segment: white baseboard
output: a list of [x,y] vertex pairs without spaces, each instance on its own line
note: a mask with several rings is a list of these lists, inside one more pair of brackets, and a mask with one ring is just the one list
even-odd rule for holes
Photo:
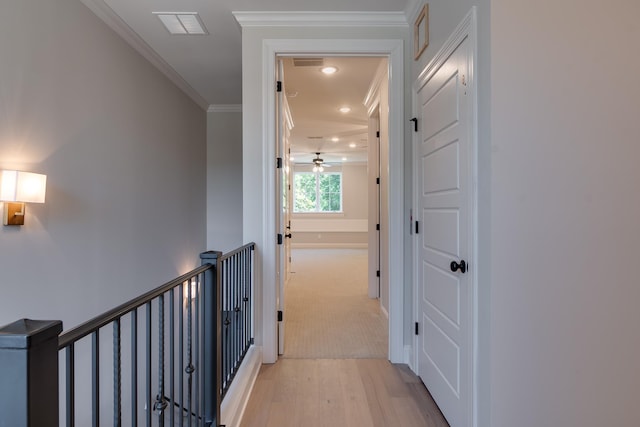
[[411,345],[405,345],[404,348],[404,363],[408,365],[412,372],[417,373],[413,358],[413,349]]
[[388,312],[382,304],[380,302],[380,308],[383,314],[386,318],[388,321],[389,317],[389,313]]
[[292,243],[291,245],[292,249],[367,249],[369,244],[365,243]]
[[252,345],[249,349],[221,404],[221,424],[227,427],[235,427],[239,426],[262,363],[262,347]]

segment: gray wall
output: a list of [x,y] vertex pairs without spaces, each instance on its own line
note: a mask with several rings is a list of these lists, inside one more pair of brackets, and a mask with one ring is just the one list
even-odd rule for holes
[[207,116],[207,247],[211,250],[218,250],[226,252],[243,245],[242,236],[242,112],[209,112]]
[[494,426],[582,425],[640,426],[638,402],[640,339],[640,285],[635,265],[640,257],[640,204],[638,160],[640,156],[640,89],[635,81],[640,72],[640,27],[637,22],[640,4],[631,0],[605,2],[566,0],[549,4],[534,4],[525,0],[492,1],[492,100],[492,181],[491,228],[492,232],[491,293],[492,410]]
[[111,31],[80,2],[73,0],[23,0],[3,2],[0,20],[0,168],[16,168],[48,174],[47,203],[27,205],[26,225],[18,228],[0,226],[0,289],[0,325],[22,317],[62,319],[68,328],[195,267],[199,252],[205,249],[205,180],[206,120],[205,113],[146,61]]

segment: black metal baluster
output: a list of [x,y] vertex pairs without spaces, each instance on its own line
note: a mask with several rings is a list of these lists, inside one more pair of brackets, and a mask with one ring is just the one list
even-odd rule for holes
[[227,279],[224,285],[228,292],[228,308],[225,325],[227,337],[226,339],[228,351],[227,353],[226,382],[227,388],[230,383],[231,374],[233,370],[233,339],[231,322],[233,310],[233,289],[231,285],[233,278],[233,271],[232,258],[227,260]]
[[234,331],[235,343],[235,347],[236,351],[234,357],[234,372],[237,370],[242,352],[242,335],[240,317],[240,305],[241,297],[240,286],[241,254],[237,254],[234,258],[234,281],[235,305],[234,309],[235,325]]
[[187,356],[188,364],[185,369],[185,371],[188,375],[187,402],[188,427],[192,427],[192,375],[195,369],[192,363],[192,294],[191,279],[188,282],[188,295],[187,318]]
[[180,286],[181,303],[180,304],[179,329],[179,340],[180,344],[179,349],[179,364],[180,368],[179,373],[179,380],[180,388],[179,392],[180,408],[181,412],[180,417],[179,426],[183,427],[184,423],[184,372],[182,368],[184,365],[184,282]]
[[201,337],[200,332],[200,302],[198,284],[197,278],[193,278],[193,285],[195,289],[194,301],[195,313],[195,330],[194,334],[195,340],[194,351],[196,371],[194,388],[195,394],[194,398],[195,402],[195,409],[196,425],[199,425],[200,409],[200,379],[201,375],[200,354],[200,341]]
[[138,333],[137,307],[131,311],[131,423],[132,427],[137,427],[138,421],[138,341]]
[[100,423],[100,407],[99,403],[100,399],[99,364],[99,330],[92,333],[92,423],[93,427],[99,427]]
[[66,427],[75,427],[75,353],[74,344],[72,343],[66,348]]
[[246,310],[245,315],[246,319],[245,323],[246,333],[246,337],[247,349],[252,343],[252,336],[253,338],[252,330],[253,326],[252,321],[251,291],[252,282],[251,281],[251,259],[252,249],[247,249],[245,252],[246,261],[245,266],[245,273],[244,286],[245,304]]
[[169,296],[170,304],[169,317],[170,315],[169,323],[170,327],[169,344],[170,353],[169,354],[169,362],[170,380],[169,384],[170,392],[170,409],[169,413],[170,419],[170,427],[175,427],[175,352],[175,314],[174,316],[175,308],[175,302],[174,289],[171,289]]
[[255,336],[255,321],[253,313],[255,309],[252,305],[254,303],[253,299],[254,291],[253,286],[254,278],[253,280],[254,268],[254,247],[253,245],[249,253],[249,264],[248,271],[249,275],[248,282],[248,294],[250,310],[250,320],[251,340],[252,344]]
[[114,427],[121,427],[122,423],[121,412],[121,340],[121,326],[120,319],[116,319],[113,323],[113,373],[114,397],[113,395],[114,403]]
[[159,427],[164,427],[164,411],[167,405],[167,402],[164,396],[164,295],[160,295],[158,299],[158,393],[157,393],[153,408],[158,414],[158,421]]
[[228,367],[229,363],[228,362],[229,357],[228,355],[229,347],[227,338],[228,336],[228,322],[229,324],[228,315],[229,307],[228,296],[229,292],[226,284],[228,281],[228,276],[227,261],[222,261],[219,263],[221,272],[220,277],[220,282],[216,285],[221,287],[222,299],[222,329],[222,338],[221,342],[222,348],[222,356],[221,365],[222,373],[221,384],[223,389],[226,388]]
[[247,253],[246,249],[242,251],[242,256],[241,281],[240,286],[242,297],[242,331],[243,353],[247,352],[248,344],[247,346],[248,341],[247,330],[248,330],[247,315],[247,309],[246,286],[246,271]]
[[145,399],[146,421],[147,427],[152,427],[152,405],[151,401],[152,391],[152,357],[151,353],[152,339],[152,305],[150,301],[146,305],[146,395]]

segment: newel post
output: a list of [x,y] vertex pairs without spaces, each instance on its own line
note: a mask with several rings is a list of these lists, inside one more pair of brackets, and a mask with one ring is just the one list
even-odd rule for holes
[[58,336],[62,330],[62,322],[22,319],[0,328],[0,427],[57,427],[59,421],[58,386]]
[[221,309],[220,260],[223,252],[213,251],[208,251],[200,254],[202,264],[210,264],[214,267],[204,272],[204,283],[201,289],[204,306],[204,326],[203,335],[204,339],[203,388],[203,405],[205,425],[215,427],[221,425],[221,378],[222,374],[221,341]]

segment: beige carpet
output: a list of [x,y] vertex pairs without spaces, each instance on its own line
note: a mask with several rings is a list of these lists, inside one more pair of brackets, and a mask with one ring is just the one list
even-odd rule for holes
[[321,358],[328,359],[351,358],[388,358],[388,321],[380,309],[379,300],[369,298],[367,294],[367,249],[297,249],[292,252],[292,274],[285,291],[285,349],[283,358]]

